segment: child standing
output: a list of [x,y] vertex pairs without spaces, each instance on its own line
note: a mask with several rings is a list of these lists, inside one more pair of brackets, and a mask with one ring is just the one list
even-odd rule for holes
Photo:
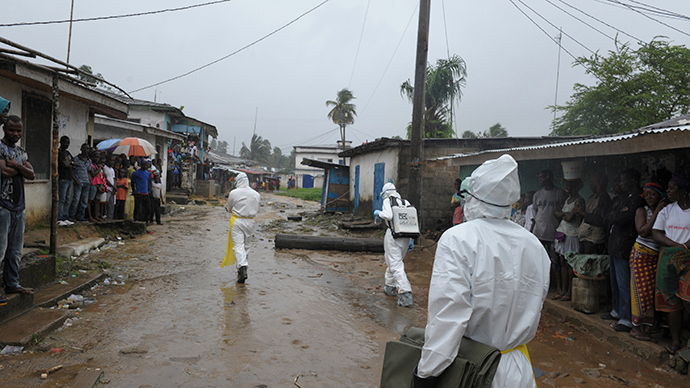
[[116,198],[116,202],[114,214],[115,214],[114,219],[124,219],[125,213],[125,204],[127,199],[127,195],[129,186],[128,180],[126,176],[126,171],[127,170],[123,169],[118,170],[118,174],[116,182],[116,189],[117,189],[115,197]]
[[155,220],[158,225],[162,224],[160,220],[160,205],[164,202],[161,195],[161,190],[162,184],[160,178],[160,172],[155,170],[153,180],[151,186],[151,205],[152,213],[151,211],[150,221],[153,222],[153,218],[155,215]]

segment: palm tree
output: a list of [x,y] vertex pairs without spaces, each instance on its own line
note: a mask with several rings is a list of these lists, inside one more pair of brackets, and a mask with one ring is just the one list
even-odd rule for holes
[[333,107],[326,116],[339,126],[343,149],[345,146],[345,129],[346,125],[354,123],[354,118],[356,115],[356,106],[350,102],[355,99],[351,91],[345,88],[337,92],[337,97],[335,101],[331,100],[326,100],[326,106],[333,106]]
[[506,129],[502,127],[500,123],[497,123],[492,126],[486,131],[484,133],[483,137],[489,137],[493,138],[498,137],[507,137],[508,133]]
[[240,151],[240,157],[247,159],[256,161],[264,163],[269,163],[271,154],[271,145],[269,140],[265,139],[258,135],[253,134],[250,145],[248,148],[244,142],[242,142],[242,147]]
[[[436,137],[449,138],[453,137],[452,120],[452,104],[455,99],[460,100],[462,94],[460,89],[466,84],[466,65],[463,59],[455,55],[448,59],[439,59],[435,67],[431,65],[427,66],[425,86],[424,138],[431,138]],[[412,103],[414,95],[414,88],[409,79],[400,86],[401,95],[406,96]]]
[[471,131],[467,130],[468,131],[464,131],[461,137],[465,139],[474,139],[478,137],[477,134]]

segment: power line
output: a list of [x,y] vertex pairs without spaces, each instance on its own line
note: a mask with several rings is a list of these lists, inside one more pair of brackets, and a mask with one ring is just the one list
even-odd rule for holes
[[[655,13],[657,13],[663,16],[671,17],[674,18],[690,20],[690,17],[685,15],[670,11],[661,8],[655,7],[638,1],[632,0],[628,0],[634,3],[639,4],[649,8],[659,11]],[[651,11],[654,12],[656,11]]]
[[370,0],[368,0],[366,9],[359,40],[352,71],[350,79],[348,85],[348,89],[350,88],[354,74],[360,49],[364,31],[368,14],[369,7],[370,3]]
[[558,0],[562,3],[569,7],[570,7],[596,21],[610,28],[615,30],[620,33],[625,35],[642,43],[643,41],[607,23],[583,11],[582,10],[567,3],[563,0]]
[[73,22],[83,22],[103,20],[116,19],[140,16],[150,15],[168,12],[172,12],[184,10],[222,3],[231,1],[233,0],[218,0],[209,2],[181,7],[145,12],[128,14],[97,17],[76,19],[70,20],[71,19],[63,20],[29,22],[24,22],[0,24],[0,27],[26,26],[35,25],[59,24]]
[[571,53],[566,49],[563,47],[561,43],[556,41],[551,35],[540,26],[528,15],[521,9],[517,6],[513,0],[509,0],[519,11],[548,37],[555,43],[560,46],[563,51],[564,51],[574,59],[577,61],[578,58]]
[[[516,0],[519,1],[524,6],[529,9],[538,16],[549,24],[556,29],[560,29],[558,27],[552,23],[550,21],[530,7],[521,0]],[[592,54],[596,53],[570,35],[564,32],[562,32],[563,34],[567,36],[582,47],[587,50]],[[512,0],[509,1],[515,5]]]
[[299,140],[279,146],[280,149],[299,143],[307,143],[326,136],[334,132],[335,131],[341,129],[338,127],[335,128],[322,134],[316,136],[312,138],[310,138],[303,140]]
[[649,19],[656,21],[656,22],[674,30],[682,34],[690,37],[690,34],[687,33],[666,23],[652,17],[643,12],[640,11],[634,7],[616,0],[607,0],[608,2],[618,4],[623,6]]
[[166,83],[182,78],[201,70],[214,64],[222,61],[254,45],[264,40],[289,26],[308,14],[312,12],[331,0],[324,0],[324,1],[294,19],[281,27],[245,46],[225,56],[185,73],[151,85],[134,90],[129,93],[134,93],[154,87]]
[[397,45],[393,52],[393,53],[376,86],[369,99],[362,110],[360,111],[360,115],[365,111],[368,106],[381,83],[387,71],[390,66],[395,55],[402,42],[405,35],[416,13],[419,6],[419,1],[413,11],[408,23],[405,28]]

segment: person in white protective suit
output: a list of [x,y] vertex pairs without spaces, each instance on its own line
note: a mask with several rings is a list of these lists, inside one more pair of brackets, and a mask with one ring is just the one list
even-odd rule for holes
[[407,237],[398,238],[394,238],[391,232],[390,223],[393,217],[393,213],[391,207],[391,197],[395,197],[399,205],[409,206],[411,204],[406,200],[402,200],[400,195],[392,182],[388,182],[383,187],[380,195],[383,199],[382,210],[374,210],[374,216],[380,218],[385,221],[388,227],[384,239],[384,256],[386,265],[384,291],[389,296],[398,297],[397,305],[404,307],[413,307],[413,299],[411,291],[411,286],[404,270],[403,260],[412,243],[411,239]]
[[228,245],[226,249],[226,256],[221,267],[227,263],[231,264],[233,254],[238,272],[237,283],[244,283],[247,278],[248,254],[247,246],[255,229],[255,224],[254,217],[258,214],[260,203],[260,194],[249,187],[249,181],[245,173],[241,172],[235,177],[235,187],[229,194],[227,203],[225,209],[232,213]]
[[466,223],[457,225],[445,231],[438,242],[429,291],[427,324],[421,358],[415,371],[413,388],[434,388],[438,377],[449,366],[456,356],[463,336],[496,347],[503,353],[491,387],[537,387],[526,346],[536,333],[544,300],[549,287],[550,260],[540,241],[526,229],[510,221],[511,205],[521,196],[516,162],[510,155],[504,155],[497,159],[486,161],[473,172],[469,179],[465,208]]

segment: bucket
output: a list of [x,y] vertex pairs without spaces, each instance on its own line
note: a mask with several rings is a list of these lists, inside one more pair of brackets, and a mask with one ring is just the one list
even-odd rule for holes
[[583,170],[583,166],[581,161],[562,161],[562,166],[564,179],[569,180],[577,179],[581,178]]

